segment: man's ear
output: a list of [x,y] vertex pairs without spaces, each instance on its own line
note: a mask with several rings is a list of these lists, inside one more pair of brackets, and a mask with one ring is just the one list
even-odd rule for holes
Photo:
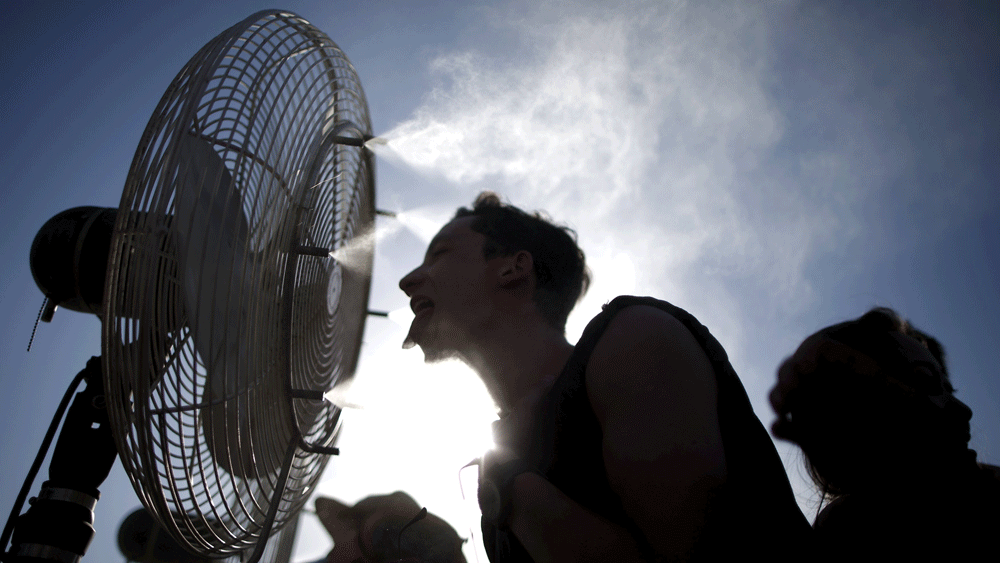
[[505,258],[500,269],[499,280],[501,287],[510,287],[531,280],[534,272],[533,259],[531,253],[525,250],[521,250]]

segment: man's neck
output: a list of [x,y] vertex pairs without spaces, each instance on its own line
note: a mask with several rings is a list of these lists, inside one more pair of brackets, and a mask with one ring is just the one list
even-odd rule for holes
[[527,314],[520,317],[511,314],[510,322],[504,323],[479,339],[479,344],[465,359],[472,369],[477,372],[503,414],[509,411],[546,380],[547,376],[558,376],[575,348],[566,339],[564,333],[554,328],[536,314]]

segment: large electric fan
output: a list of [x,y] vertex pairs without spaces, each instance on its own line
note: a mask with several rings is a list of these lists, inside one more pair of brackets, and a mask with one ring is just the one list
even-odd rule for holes
[[372,265],[374,212],[374,160],[363,143],[372,137],[367,105],[357,74],[341,50],[327,36],[300,17],[283,11],[263,11],[243,20],[201,48],[171,83],[144,131],[118,209],[80,208],[63,213],[83,216],[83,232],[113,224],[102,299],[86,298],[86,282],[77,279],[73,295],[55,295],[34,272],[50,302],[101,315],[104,385],[110,423],[120,459],[138,495],[158,523],[195,555],[221,557],[253,552],[252,561],[260,559],[267,536],[295,518],[322,473],[339,431],[339,408],[323,400],[323,393],[354,375],[366,315]]

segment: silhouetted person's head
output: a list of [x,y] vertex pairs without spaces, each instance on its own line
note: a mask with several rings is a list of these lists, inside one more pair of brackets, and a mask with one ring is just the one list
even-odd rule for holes
[[943,348],[937,340],[912,327],[892,309],[876,308],[859,318],[822,329],[805,340],[796,351],[779,369],[777,384],[771,393],[771,402],[778,416],[772,428],[775,436],[797,443],[804,452],[812,477],[828,496],[875,488],[932,474],[943,465],[962,459],[968,447],[970,410],[956,398],[946,368]]
[[589,279],[583,253],[576,243],[573,230],[553,224],[538,213],[530,214],[500,201],[495,194],[485,192],[476,199],[472,208],[459,208],[455,217],[440,230],[431,241],[421,264],[401,279],[399,285],[409,298],[415,316],[404,346],[420,345],[428,362],[457,357],[468,361],[494,342],[500,326],[516,319],[518,323],[534,323],[562,336],[568,314],[588,285]]
[[488,259],[498,256],[507,256],[521,250],[527,250],[533,257],[536,282],[534,300],[540,312],[556,329],[563,329],[570,312],[589,285],[590,277],[586,266],[584,253],[577,244],[575,232],[568,228],[556,225],[539,212],[528,213],[512,205],[503,203],[497,194],[483,191],[475,200],[471,209],[463,207],[456,212],[455,219],[474,217],[470,227],[487,238],[483,246],[484,257]]
[[320,497],[315,502],[317,514],[336,544],[327,557],[326,563],[390,563],[398,561],[429,563],[465,563],[462,547],[465,542],[448,523],[436,515],[428,513],[421,515],[421,509],[414,499],[404,492],[398,491],[390,494],[369,496],[350,506],[333,499]]

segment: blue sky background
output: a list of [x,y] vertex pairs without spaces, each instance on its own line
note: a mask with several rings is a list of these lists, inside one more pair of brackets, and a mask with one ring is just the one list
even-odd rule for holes
[[[377,200],[381,208],[407,212],[401,222],[381,221],[371,308],[394,310],[407,306],[396,281],[420,261],[428,225],[438,226],[482,189],[494,189],[525,208],[542,209],[576,229],[595,275],[595,286],[570,319],[567,335],[573,340],[601,304],[620,292],[656,295],[694,312],[725,344],[763,422],[774,419],[765,399],[777,366],[809,332],[880,305],[891,306],[945,343],[958,395],[974,409],[972,445],[986,462],[1000,463],[1000,391],[995,373],[1000,201],[998,186],[1000,135],[1000,9],[995,2],[820,3],[775,1],[758,8],[723,2],[630,2],[617,7],[579,2],[329,2],[284,2],[329,35],[353,61],[368,97],[374,131],[390,140],[379,154]],[[56,212],[78,205],[117,206],[138,139],[163,91],[190,56],[211,37],[267,4],[252,2],[4,2],[0,33],[0,172],[3,349],[0,382],[3,412],[0,507],[10,507],[59,398],[89,357],[101,353],[98,318],[60,309],[52,323],[39,326],[31,352],[25,350],[42,298],[28,271],[28,248],[39,227]],[[460,498],[457,469],[476,453],[492,413],[480,387],[454,365],[426,371],[417,351],[398,351],[406,328],[390,321],[370,319],[353,397],[370,408],[346,416],[342,456],[331,461],[318,491],[349,501],[402,488],[468,535],[475,507]],[[89,561],[119,561],[114,539],[120,521],[139,502],[118,467],[104,486]],[[331,545],[317,524],[305,517],[294,562],[319,558]],[[793,449],[779,445],[804,510],[811,516],[816,504]]]

